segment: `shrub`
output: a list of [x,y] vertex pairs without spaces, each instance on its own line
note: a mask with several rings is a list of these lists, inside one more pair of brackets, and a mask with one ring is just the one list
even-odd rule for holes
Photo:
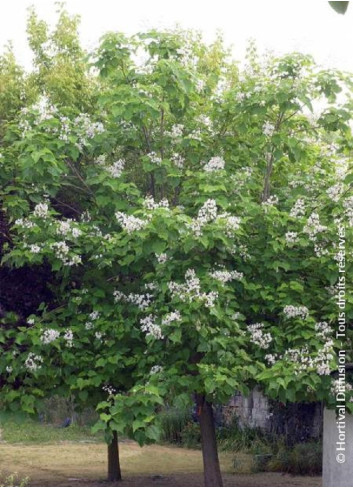
[[189,409],[178,409],[174,407],[166,408],[159,414],[159,419],[162,433],[161,437],[161,441],[163,441],[175,444],[182,444],[182,433],[184,429],[191,421],[191,414]]
[[221,448],[225,450],[237,452],[245,450],[249,450],[253,453],[268,453],[268,448],[272,442],[272,437],[268,434],[264,433],[260,428],[246,427],[248,426],[240,427],[238,420],[235,416],[229,424],[219,429],[217,433],[217,437]]
[[181,438],[183,446],[187,447],[188,448],[199,448],[201,443],[201,436],[200,427],[199,423],[196,423],[192,421],[189,421],[184,427],[181,433]]
[[291,448],[281,447],[275,456],[267,463],[267,470],[276,471],[280,471],[296,475],[319,475],[322,471],[322,447],[321,443],[313,442],[308,443],[298,444]]

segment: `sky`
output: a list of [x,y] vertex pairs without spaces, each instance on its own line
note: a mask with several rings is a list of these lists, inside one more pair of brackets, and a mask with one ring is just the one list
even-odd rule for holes
[[[292,51],[298,51],[312,55],[319,64],[326,67],[332,67],[353,72],[353,4],[349,7],[346,15],[340,15],[330,8],[327,1],[317,0],[254,0],[248,1],[226,0],[163,0],[67,0],[65,4],[68,12],[81,15],[80,36],[84,47],[89,48],[96,46],[101,35],[108,31],[123,31],[129,35],[151,27],[157,28],[172,27],[178,24],[183,27],[201,30],[206,41],[211,41],[218,30],[222,31],[227,45],[231,45],[235,59],[242,61],[248,39],[255,39],[261,50],[269,50],[279,54]],[[27,9],[30,5],[34,5],[39,15],[51,25],[55,25],[56,9],[54,0],[0,0],[0,53],[7,41],[12,40],[18,61],[28,69],[31,65],[31,55],[26,38],[26,25]]]

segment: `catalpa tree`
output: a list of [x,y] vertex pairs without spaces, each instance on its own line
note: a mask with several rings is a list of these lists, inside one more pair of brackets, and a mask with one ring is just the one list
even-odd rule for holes
[[[101,415],[95,429],[104,429],[109,442],[119,434],[131,436],[142,443],[159,439],[155,419],[156,407],[171,391],[178,401],[195,399],[200,422],[206,486],[222,486],[213,417],[213,404],[226,402],[236,389],[244,392],[259,383],[270,397],[284,401],[329,399],[336,387],[330,376],[339,343],[335,337],[336,303],[340,237],[351,243],[352,210],[350,149],[352,144],[350,87],[345,74],[318,70],[310,58],[296,54],[262,61],[251,48],[244,74],[228,59],[220,41],[208,48],[192,35],[152,32],[128,38],[120,34],[106,35],[93,60],[100,73],[101,97],[94,117],[46,104],[25,112],[11,132],[4,156],[6,172],[16,168],[17,183],[8,188],[8,213],[14,215],[13,246],[4,260],[17,266],[49,262],[57,278],[56,298],[65,305],[55,309],[48,307],[29,319],[32,328],[22,328],[20,336],[11,327],[5,334],[6,353],[1,360],[6,400],[11,403],[31,392],[21,403],[35,406],[39,383],[44,381],[47,392],[59,385],[77,394],[82,403],[91,398]],[[76,185],[83,194],[76,215],[67,218],[59,208],[65,186]],[[352,320],[352,297],[346,294],[346,321]],[[29,191],[23,187],[22,178],[36,186]],[[15,139],[18,129],[23,137],[20,143]],[[351,277],[351,265],[346,265],[346,275]],[[22,198],[13,204],[16,193]],[[347,409],[353,408],[348,396]],[[342,104],[336,100],[342,92]]]

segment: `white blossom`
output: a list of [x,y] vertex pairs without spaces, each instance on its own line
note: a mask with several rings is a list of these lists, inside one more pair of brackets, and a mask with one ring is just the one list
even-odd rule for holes
[[150,371],[150,375],[153,375],[158,373],[162,371],[163,371],[163,367],[159,366],[160,365],[156,365],[152,367]]
[[337,202],[339,201],[341,196],[344,191],[344,186],[342,183],[338,183],[327,189],[326,193],[330,198],[332,201]]
[[349,224],[352,228],[353,226],[353,196],[349,197],[343,201],[343,204],[345,215],[348,219]]
[[156,339],[163,339],[164,337],[162,333],[161,327],[155,323],[156,319],[155,316],[154,316],[150,314],[144,318],[140,319],[140,323],[141,329],[142,331],[147,333],[146,336],[151,336],[155,338]]
[[180,155],[181,154],[175,153],[174,153],[171,158],[171,160],[177,168],[182,169],[184,166],[185,162],[185,158]]
[[202,206],[199,210],[197,217],[193,219],[189,227],[190,227],[197,237],[202,235],[202,228],[208,223],[214,221],[217,217],[217,205],[215,199],[208,199]]
[[49,210],[48,208],[48,204],[46,203],[40,203],[36,205],[33,212],[34,216],[45,219],[48,215]]
[[298,234],[297,232],[287,232],[285,235],[286,242],[289,244],[293,244],[298,242],[299,241]]
[[148,222],[148,221],[140,219],[130,215],[125,214],[121,212],[116,212],[115,215],[117,220],[124,230],[129,234],[133,233],[133,232],[141,230],[147,226]]
[[110,174],[113,178],[118,178],[121,176],[125,166],[125,161],[122,159],[120,159],[114,162],[110,165],[105,168]]
[[101,314],[97,311],[94,311],[89,314],[89,318],[94,321],[94,320],[99,319],[100,315]]
[[303,231],[309,235],[309,239],[313,241],[317,239],[316,235],[326,230],[328,228],[327,227],[320,224],[319,215],[316,213],[312,213],[309,217]]
[[305,215],[305,204],[303,199],[297,199],[297,200],[294,205],[290,211],[290,216],[296,218],[296,217],[300,217]]
[[266,359],[269,365],[274,365],[276,363],[277,357],[275,354],[266,354],[265,357],[265,361]]
[[180,139],[183,135],[184,126],[180,124],[176,124],[174,125],[173,125],[170,132],[168,133],[172,139]]
[[315,331],[317,332],[317,336],[324,338],[322,339],[327,339],[331,334],[333,332],[333,328],[330,327],[327,322],[320,322],[315,324]]
[[155,152],[151,152],[147,155],[151,162],[152,163],[158,165],[156,166],[160,166],[162,162],[161,156],[160,158]]
[[164,208],[168,209],[169,207],[169,203],[167,199],[165,199],[165,198],[158,202],[155,202],[154,198],[151,196],[146,196],[143,202],[143,206],[147,209],[150,210],[154,210],[158,208]]
[[270,333],[269,332],[265,333],[263,332],[264,324],[262,323],[255,323],[247,326],[247,330],[248,330],[251,336],[251,342],[259,346],[264,349],[267,349],[272,341],[272,337]]
[[224,159],[218,156],[211,158],[203,167],[206,172],[213,172],[217,171],[222,170],[225,168],[225,163]]
[[166,253],[163,253],[159,254],[155,254],[155,255],[157,259],[158,263],[162,264],[166,262],[168,259],[168,255]]
[[298,306],[288,305],[284,307],[283,311],[284,315],[288,318],[299,317],[303,319],[307,318],[309,314],[309,311],[307,307],[303,306]]
[[116,394],[117,391],[113,386],[109,385],[104,385],[102,388],[103,391],[108,393],[108,395],[112,395]]
[[180,312],[176,310],[168,314],[164,317],[162,321],[162,325],[169,325],[173,322],[177,321],[181,321],[181,316]]
[[24,363],[25,363],[25,367],[29,370],[34,372],[42,367],[43,359],[40,355],[34,355],[36,354],[30,352],[27,357]]
[[266,121],[262,127],[262,130],[265,136],[270,137],[272,136],[274,131],[275,127],[274,125],[267,121],[267,123]]
[[279,201],[278,196],[274,195],[270,196],[269,197],[266,201],[262,202],[262,205],[266,207],[267,206],[273,206],[277,205]]
[[39,253],[41,250],[40,246],[33,244],[31,245],[30,246],[30,251],[35,254]]
[[71,329],[67,329],[64,334],[63,337],[64,338],[66,342],[66,346],[70,348],[73,346],[73,333]]
[[43,330],[42,334],[40,338],[42,343],[45,344],[49,344],[56,340],[60,336],[60,332],[54,329],[48,328],[50,329]]
[[214,271],[209,273],[210,276],[216,280],[220,281],[224,284],[230,281],[235,280],[241,280],[243,277],[243,273],[235,271],[235,270],[231,271],[223,270],[216,270]]
[[170,292],[172,296],[177,298],[183,302],[192,302],[198,300],[204,304],[208,308],[213,308],[218,297],[218,293],[214,291],[208,292],[210,293],[201,292],[201,288],[200,279],[196,275],[195,269],[188,269],[185,274],[185,283],[180,284],[172,281],[168,283],[168,287]]

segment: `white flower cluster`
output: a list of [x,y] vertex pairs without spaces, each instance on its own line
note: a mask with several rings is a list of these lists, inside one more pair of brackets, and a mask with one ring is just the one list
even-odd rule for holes
[[31,220],[27,219],[20,218],[15,221],[15,223],[16,225],[26,229],[30,229],[34,227],[35,225]]
[[322,349],[320,349],[317,356],[313,359],[316,370],[319,375],[329,375],[331,371],[330,367],[330,363],[334,357],[333,354],[333,340],[326,340],[326,341]]
[[184,126],[180,124],[176,124],[174,125],[173,125],[170,132],[167,132],[167,133],[172,139],[177,140],[179,139],[183,136]]
[[148,210],[154,210],[158,208],[164,208],[168,209],[169,207],[169,203],[167,199],[165,199],[165,198],[158,202],[155,202],[154,198],[151,196],[146,196],[143,202],[143,206]]
[[56,340],[60,336],[60,332],[54,329],[53,329],[50,328],[43,331],[41,336],[40,339],[43,344],[49,344]]
[[102,154],[97,157],[95,161],[98,165],[102,167],[114,178],[119,178],[121,175],[125,167],[125,160],[121,159],[118,160],[109,165],[109,164],[106,163],[106,155]]
[[73,333],[71,329],[67,329],[64,334],[64,336],[63,336],[66,342],[66,346],[70,348],[73,346]]
[[46,203],[40,203],[35,206],[34,211],[33,213],[35,217],[37,217],[45,219],[48,215],[49,210],[48,208],[48,204]]
[[139,294],[134,293],[130,293],[127,295],[120,291],[116,289],[113,293],[115,303],[126,302],[136,306],[141,310],[144,310],[151,305],[153,299],[153,295],[149,293]]
[[43,359],[40,355],[34,355],[36,354],[30,352],[27,357],[24,363],[25,363],[25,367],[29,370],[34,372],[35,371],[42,367]]
[[202,228],[208,223],[214,221],[217,217],[217,206],[216,201],[212,199],[208,199],[202,206],[199,210],[197,217],[192,220],[190,227],[197,237],[202,235]]
[[150,375],[153,375],[158,373],[162,371],[163,371],[163,367],[158,365],[156,365],[152,367],[150,371]]
[[266,207],[267,206],[273,206],[277,205],[279,201],[278,196],[274,195],[271,195],[266,201],[262,202],[262,205]]
[[159,254],[155,254],[155,255],[157,259],[158,263],[162,264],[166,262],[168,259],[168,255],[166,253],[163,253]]
[[285,235],[286,242],[289,244],[294,244],[298,242],[299,241],[298,234],[297,232],[287,232]]
[[213,270],[215,271],[209,273],[210,276],[216,280],[221,282],[224,284],[230,281],[235,280],[241,280],[243,277],[243,273],[235,271],[219,270]]
[[353,390],[353,386],[349,383],[344,381],[344,379],[340,377],[340,378],[331,380],[331,394],[334,396],[342,392],[348,392],[352,390]]
[[143,229],[147,226],[148,222],[148,221],[128,215],[122,212],[116,212],[115,215],[117,220],[124,230],[129,234]]
[[125,166],[125,162],[123,159],[119,159],[111,164],[111,165],[106,166],[105,168],[108,172],[114,178],[118,178],[121,176]]
[[81,151],[84,146],[87,146],[89,139],[93,139],[95,136],[104,132],[104,125],[100,122],[93,122],[88,114],[82,113],[74,119],[74,127],[79,128],[79,139],[78,146]]
[[218,156],[212,158],[204,165],[203,169],[207,172],[213,172],[221,170],[224,170],[225,166],[225,162],[224,159]]
[[312,213],[309,217],[303,231],[309,235],[309,239],[312,241],[316,241],[317,237],[316,235],[321,232],[326,231],[327,227],[320,224],[319,215],[316,213]]
[[57,234],[67,237],[68,236],[75,238],[79,237],[82,233],[80,229],[78,228],[73,226],[73,222],[75,222],[71,219],[68,219],[64,221],[60,221],[58,225],[56,230]]
[[297,199],[297,200],[292,208],[290,212],[290,216],[295,218],[297,217],[301,217],[305,215],[305,203],[303,199]]
[[60,260],[61,260],[64,265],[71,266],[81,263],[81,258],[79,255],[75,255],[70,258],[68,255],[70,250],[68,245],[67,245],[65,241],[58,241],[60,242],[53,243],[49,246],[54,252],[56,257]]
[[349,223],[349,225],[353,227],[353,196],[352,196],[350,197],[349,197],[343,201],[343,206],[345,210],[345,215],[348,219]]
[[262,323],[255,323],[250,325],[249,326],[248,324],[247,329],[251,335],[251,342],[259,346],[264,349],[267,349],[272,341],[272,337],[270,333],[265,333],[263,332],[264,324]]
[[156,282],[149,282],[145,284],[144,287],[147,290],[154,291],[158,289],[158,286]]
[[9,366],[6,366],[5,369],[7,373],[11,374],[13,370],[13,367]]
[[30,246],[30,252],[35,254],[40,253],[41,249],[41,247],[37,245],[33,244],[31,245]]
[[332,201],[337,202],[341,199],[340,198],[344,191],[344,186],[342,183],[338,183],[327,189],[326,193]]
[[320,245],[319,246],[316,242],[314,245],[314,250],[315,254],[317,257],[321,257],[329,254],[330,253],[329,250]]
[[158,166],[160,166],[162,162],[161,156],[160,158],[155,152],[151,152],[147,155],[151,162],[152,163]]
[[96,320],[100,318],[100,313],[97,311],[93,311],[89,314],[89,318],[92,320]]
[[176,310],[172,312],[167,314],[162,320],[162,325],[169,325],[173,322],[177,321],[181,321],[181,315],[179,311]]
[[49,246],[55,251],[56,257],[63,261],[66,260],[67,256],[69,252],[69,248],[65,241],[61,241],[59,242],[53,243]]
[[275,127],[274,125],[267,121],[267,123],[266,121],[262,127],[262,130],[265,136],[270,137],[272,136],[274,131]]
[[213,291],[206,293],[201,293],[200,279],[197,277],[194,269],[188,269],[185,274],[185,283],[179,284],[172,281],[168,283],[168,287],[170,291],[173,298],[176,297],[183,302],[192,302],[198,300],[204,303],[207,308],[213,308],[218,297],[218,293]]
[[219,214],[219,218],[225,218],[226,222],[226,227],[225,231],[226,235],[230,238],[234,238],[236,231],[240,228],[240,224],[241,220],[239,217],[229,215],[229,214],[225,213],[220,215]]
[[116,394],[117,390],[112,386],[107,384],[102,387],[102,389],[103,391],[108,393],[108,395],[112,395]]
[[320,322],[315,324],[315,331],[317,332],[317,336],[318,336],[324,339],[328,339],[332,333],[333,331],[333,329],[329,326],[327,322]]
[[176,167],[180,169],[182,169],[184,166],[185,162],[185,158],[180,155],[181,154],[175,153],[174,153],[171,158],[171,160]]
[[277,359],[277,355],[275,354],[266,354],[265,356],[265,360],[267,361],[269,365],[274,365],[276,363]]
[[286,318],[291,319],[289,318],[299,317],[303,319],[307,318],[309,314],[309,311],[307,307],[303,306],[297,306],[289,305],[284,307],[283,312],[286,317]]
[[140,319],[141,330],[147,333],[146,336],[151,336],[155,338],[156,339],[163,339],[164,337],[162,333],[161,327],[155,323],[156,319],[155,316],[154,316],[150,314],[144,318]]

